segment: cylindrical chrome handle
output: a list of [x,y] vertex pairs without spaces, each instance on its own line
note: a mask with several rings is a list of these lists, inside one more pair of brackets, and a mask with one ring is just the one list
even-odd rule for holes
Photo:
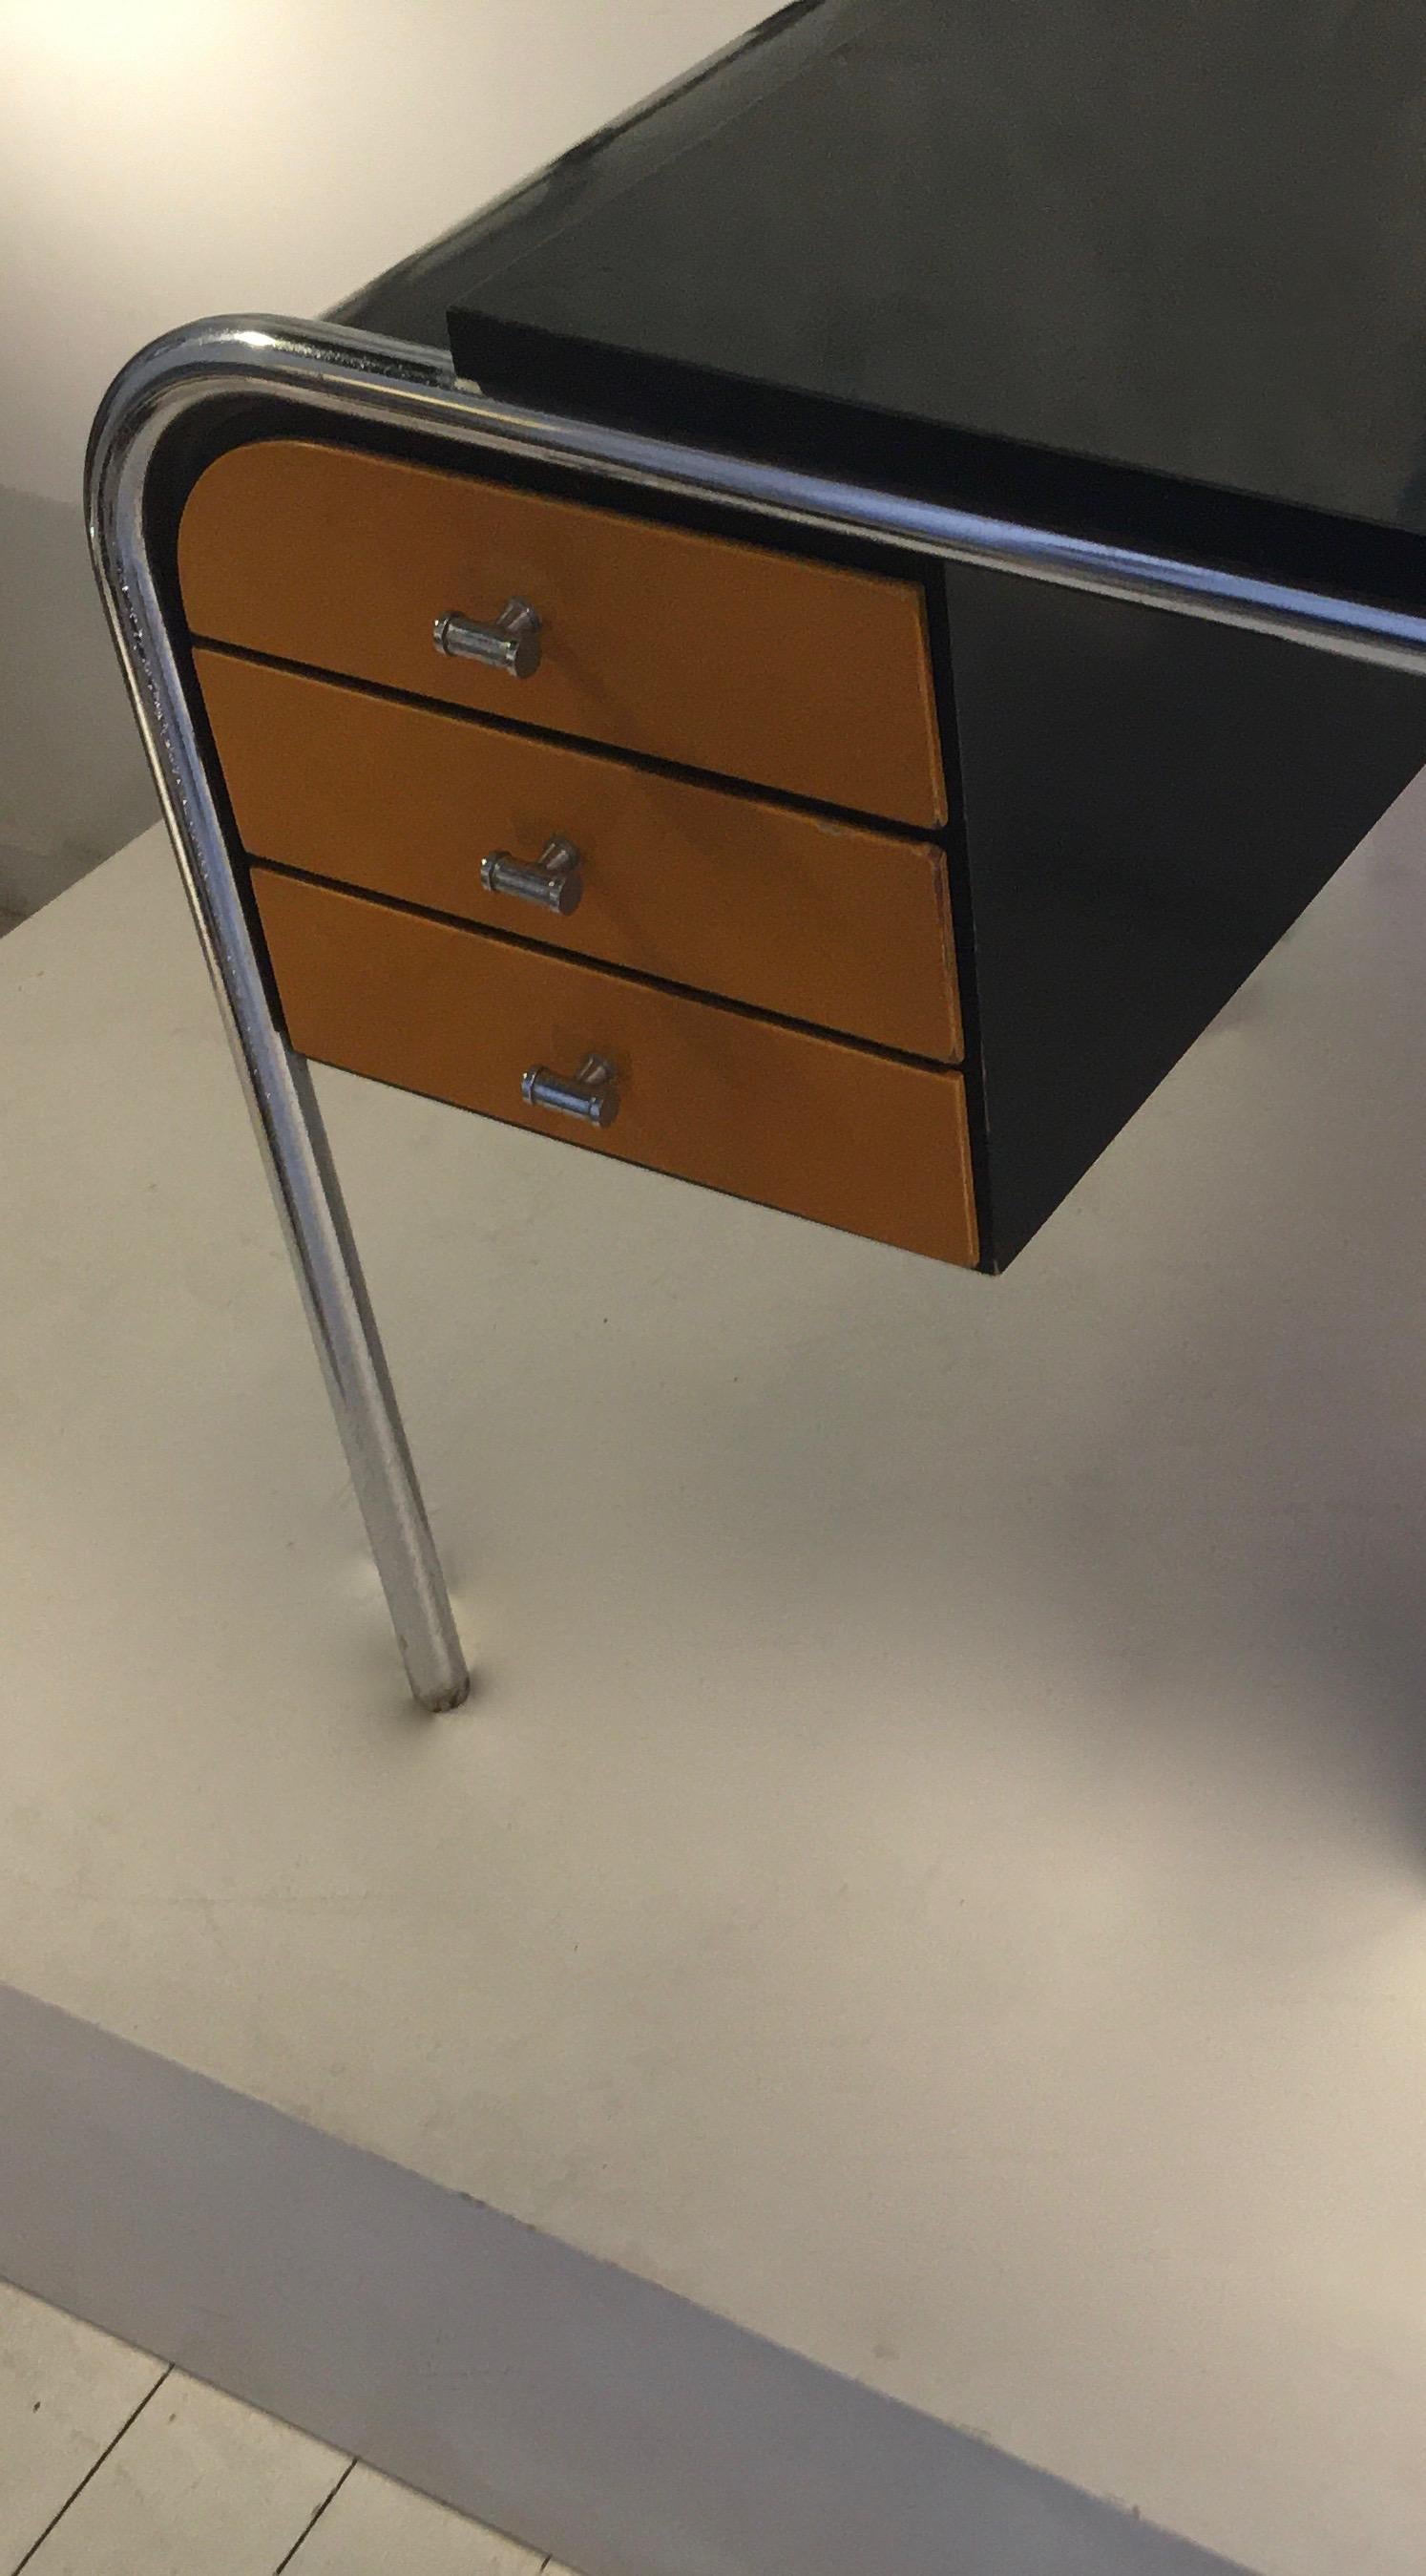
[[435,649],[451,657],[469,659],[506,672],[518,679],[529,679],[539,670],[542,651],[542,621],[537,611],[522,599],[510,599],[493,624],[483,625],[454,610],[438,616],[434,625]]
[[482,885],[492,894],[511,896],[544,907],[564,917],[575,912],[583,896],[580,851],[569,841],[557,837],[548,843],[537,863],[522,863],[506,851],[493,851],[484,858],[480,869]]
[[602,1128],[610,1126],[618,1113],[619,1101],[613,1065],[599,1055],[586,1056],[573,1077],[563,1077],[542,1066],[531,1067],[522,1078],[522,1093],[527,1104],[558,1112]]

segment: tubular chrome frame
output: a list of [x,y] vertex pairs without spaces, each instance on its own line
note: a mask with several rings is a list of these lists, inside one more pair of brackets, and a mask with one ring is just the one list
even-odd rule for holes
[[469,1679],[306,1061],[294,1054],[274,1014],[240,889],[240,852],[231,845],[205,766],[182,656],[170,634],[150,536],[148,500],[154,463],[169,431],[210,404],[237,396],[278,398],[329,422],[354,419],[504,454],[596,470],[604,478],[1198,618],[1426,676],[1426,613],[1417,615],[827,479],[492,400],[456,377],[448,356],[341,326],[235,316],[199,322],[154,341],[120,372],[96,416],[85,480],[93,560],[328,1384],[333,1408],[414,1696],[430,1711],[459,1705]]

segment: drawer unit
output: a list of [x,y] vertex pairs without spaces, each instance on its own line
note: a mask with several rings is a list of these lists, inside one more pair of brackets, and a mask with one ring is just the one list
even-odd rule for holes
[[[633,764],[206,649],[197,654],[198,675],[240,836],[253,856],[939,1062],[958,1062],[962,1047],[944,854],[939,848],[642,769]],[[541,856],[558,843],[569,853],[564,872],[541,873]]]
[[[974,1264],[977,1242],[964,1085],[960,1075],[883,1057],[844,1043],[260,867],[252,879],[290,1037],[302,1054],[740,1196],[956,1263]],[[608,1068],[617,1113],[607,1126],[578,1115],[581,1081],[592,1107],[591,1060]],[[569,1109],[527,1098],[528,1077],[541,1072],[569,1093]]]
[[[203,472],[184,508],[178,566],[185,614],[194,635],[913,826],[937,827],[947,811],[922,588],[917,582],[863,573],[333,445],[278,439],[231,448]],[[523,678],[438,648],[437,624],[453,616],[489,633],[514,602],[527,603],[541,621]]]

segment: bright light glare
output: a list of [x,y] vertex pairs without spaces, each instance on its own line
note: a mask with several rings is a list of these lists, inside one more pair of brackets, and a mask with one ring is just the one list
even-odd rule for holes
[[207,47],[221,12],[217,0],[0,0],[0,44],[25,56],[36,69],[52,66],[150,78]]

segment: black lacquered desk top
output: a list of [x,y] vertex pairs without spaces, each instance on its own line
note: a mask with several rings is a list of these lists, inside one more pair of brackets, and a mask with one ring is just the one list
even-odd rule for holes
[[[1056,509],[1062,521],[1205,541],[1259,560],[1297,556],[1299,530],[1232,510],[1194,525],[1202,491],[1426,534],[1426,14],[1415,0],[1057,0],[814,0],[777,17],[661,103],[589,144],[418,264],[434,340],[447,305],[458,363],[493,389],[586,398],[585,407],[766,452],[780,415],[788,454],[865,473],[874,448],[886,478],[978,504]],[[1391,559],[1358,540],[1356,564],[1368,579]],[[409,329],[414,281],[409,271],[396,301]],[[1341,560],[1290,566],[1341,579]],[[363,318],[382,325],[380,296],[363,299]],[[779,389],[807,400],[769,409]]]

